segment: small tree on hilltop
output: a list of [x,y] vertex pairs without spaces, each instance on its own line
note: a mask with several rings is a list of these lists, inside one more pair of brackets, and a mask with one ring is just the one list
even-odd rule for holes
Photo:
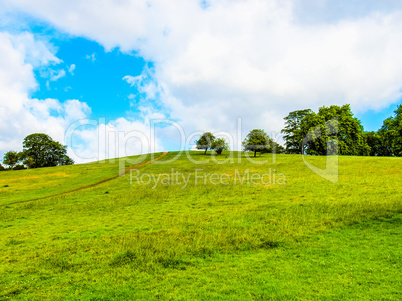
[[205,155],[207,151],[210,147],[211,149],[212,143],[213,143],[215,139],[214,135],[210,132],[206,132],[202,134],[202,135],[196,142],[196,148],[199,149],[205,149],[205,153],[204,153]]
[[6,152],[3,159],[3,163],[9,166],[10,166],[11,170],[13,170],[15,165],[20,161],[20,154],[15,151],[10,151]]
[[47,167],[61,165],[72,164],[73,160],[66,155],[67,151],[65,145],[62,145],[58,142],[53,140],[52,138],[45,134],[39,133],[29,135],[24,139],[23,143],[24,151],[23,150],[25,164],[30,168]]
[[227,142],[222,138],[217,138],[212,142],[211,149],[212,149],[219,155],[221,155],[222,151],[230,149],[229,148],[229,146]]
[[262,153],[264,152],[268,152],[272,151],[272,146],[273,142],[265,132],[264,130],[260,129],[255,129],[250,132],[242,143],[245,151],[253,151],[254,153],[254,157],[256,157],[256,153],[258,152]]

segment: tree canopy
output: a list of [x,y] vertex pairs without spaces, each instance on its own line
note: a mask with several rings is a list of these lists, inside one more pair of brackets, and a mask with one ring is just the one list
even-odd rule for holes
[[215,151],[218,155],[222,154],[223,151],[229,149],[229,146],[225,139],[221,138],[217,138],[210,132],[204,132],[201,136],[196,142],[196,145],[197,149],[203,149],[205,150],[204,154],[206,154],[207,150],[210,149]]
[[11,170],[13,170],[15,165],[20,161],[20,155],[18,152],[14,151],[9,151],[4,154],[3,163],[9,166]]
[[295,111],[290,113],[286,118],[286,126],[282,133],[285,133],[286,149],[287,153],[303,153],[315,155],[326,155],[330,154],[349,155],[370,155],[370,147],[366,141],[366,137],[363,131],[363,127],[358,119],[354,117],[349,105],[338,106],[333,105],[329,107],[324,106],[319,109],[318,113],[308,110]]
[[196,142],[196,148],[199,149],[205,149],[205,155],[207,151],[210,147],[211,148],[213,141],[214,143],[215,137],[211,132],[206,132],[201,135],[201,136]]
[[374,131],[369,131],[371,132],[366,132],[364,133],[365,139],[367,143],[370,148],[370,156],[383,156],[388,152],[384,149],[381,135],[377,133]]
[[67,156],[66,146],[62,145],[58,142],[53,140],[50,136],[42,133],[36,133],[26,136],[23,142],[23,152],[24,164],[26,164],[32,168],[43,167],[47,167],[61,165],[69,165],[74,163],[72,159]]
[[385,156],[402,156],[402,105],[399,105],[394,112],[394,116],[387,118],[383,123],[383,125],[378,132],[379,138],[379,144],[378,146],[380,150],[378,155]]
[[223,152],[221,151],[228,150],[229,148],[229,146],[227,142],[222,138],[217,138],[216,140],[215,138],[211,145],[211,149],[212,149],[219,155]]
[[290,112],[288,116],[284,118],[285,122],[285,128],[280,133],[284,134],[283,138],[285,142],[286,153],[295,154],[302,154],[302,143],[304,136],[301,130],[301,124],[304,118],[308,115],[314,113],[309,108],[304,110],[299,110]]
[[243,142],[242,142],[244,150],[247,151],[253,151],[254,153],[254,157],[256,157],[256,153],[259,152],[261,153],[274,152],[277,150],[281,151],[278,144],[271,139],[265,132],[264,130],[260,129],[253,129],[247,136]]

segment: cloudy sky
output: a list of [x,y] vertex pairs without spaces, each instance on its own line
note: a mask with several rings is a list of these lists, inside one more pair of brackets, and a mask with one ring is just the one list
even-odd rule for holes
[[292,110],[310,108],[315,110],[324,105],[349,103],[366,130],[377,130],[402,100],[402,0],[219,0],[213,1],[185,0],[69,0],[0,0],[0,157],[7,149],[22,150],[22,139],[30,133],[43,132],[68,145],[70,155],[79,162],[151,151],[174,150],[191,147],[200,131],[211,131],[228,137],[234,149],[238,149],[240,141],[252,128],[262,128],[279,141],[284,117]]

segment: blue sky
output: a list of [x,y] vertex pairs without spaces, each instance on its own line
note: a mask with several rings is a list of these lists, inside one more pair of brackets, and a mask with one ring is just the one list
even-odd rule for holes
[[[26,29],[38,36],[49,37],[49,32],[52,32],[50,41],[57,50],[56,55],[63,62],[53,67],[55,71],[64,70],[67,74],[54,82],[49,79],[48,74],[42,75],[42,73],[48,73],[48,68],[35,70],[35,76],[40,88],[32,93],[31,97],[40,99],[49,98],[54,98],[64,101],[68,99],[77,99],[86,102],[92,109],[91,119],[106,118],[106,120],[113,120],[126,115],[135,116],[138,112],[135,99],[138,99],[140,92],[122,79],[127,75],[136,76],[140,75],[146,66],[152,66],[152,62],[147,62],[134,52],[124,53],[117,48],[107,51],[100,43],[79,37],[71,37],[64,35],[53,28],[38,26],[33,22],[33,26]],[[391,116],[396,108],[396,104],[392,104],[380,110],[367,110],[363,112],[358,112],[354,115],[361,121],[366,131],[377,131],[382,125],[383,120]],[[74,64],[74,68],[70,73],[68,69]]]
[[[35,76],[39,86],[37,90],[32,92],[31,97],[40,99],[53,98],[63,101],[70,99],[77,99],[86,102],[92,109],[91,119],[105,118],[110,121],[126,115],[135,116],[139,113],[137,108],[140,92],[122,79],[125,75],[140,76],[145,66],[152,66],[152,62],[147,62],[142,58],[134,53],[123,53],[117,48],[106,52],[104,47],[96,42],[80,37],[65,37],[50,40],[57,49],[57,56],[63,62],[49,68],[56,71],[64,70],[66,75],[55,81],[51,81],[48,76],[48,68],[39,68],[35,70]],[[382,125],[383,120],[391,116],[396,108],[396,104],[392,104],[380,110],[369,110],[354,114],[361,121],[367,131],[377,131]],[[47,33],[42,28],[34,26],[31,30],[35,34],[39,36]],[[74,69],[70,72],[68,71],[74,64]],[[54,35],[62,36],[60,33]]]
[[[141,96],[137,88],[132,86],[122,79],[125,75],[139,76],[146,66],[152,66],[152,62],[147,62],[141,57],[134,53],[123,53],[117,48],[108,51],[101,45],[94,41],[79,37],[68,37],[56,32],[55,28],[51,28],[52,35],[61,38],[53,38],[49,40],[57,50],[56,55],[62,62],[54,66],[35,69],[35,77],[39,86],[30,96],[37,99],[54,98],[63,101],[70,99],[76,99],[86,102],[91,108],[91,118],[105,118],[107,122],[123,116],[138,118],[138,100]],[[380,110],[369,110],[362,112],[358,112],[354,115],[361,120],[366,131],[377,131],[382,125],[383,120],[391,116],[396,108],[396,104],[392,104]],[[49,29],[37,26],[33,26],[29,31],[38,36],[46,36]],[[66,75],[54,81],[49,79],[49,69],[54,70],[56,77],[59,70],[64,70]],[[73,64],[73,70],[69,71]]]
[[[9,149],[20,149],[23,137],[32,132],[45,132],[69,146],[69,152],[78,162],[143,152],[191,147],[198,134],[203,131],[224,132],[232,138],[232,149],[239,149],[242,138],[253,128],[263,128],[279,142],[284,117],[292,110],[309,108],[316,110],[323,105],[350,103],[353,111],[367,131],[377,130],[401,102],[402,74],[402,3],[398,1],[355,0],[351,1],[301,0],[182,1],[104,1],[102,7],[95,1],[16,0],[0,3],[0,56],[0,113],[2,121],[0,155]],[[153,127],[151,122],[163,119],[177,124]],[[78,119],[87,124],[79,127],[69,136],[68,132]],[[241,135],[236,134],[241,118]]]
[[[124,76],[129,75],[136,76],[140,75],[146,64],[142,58],[131,54],[125,54],[116,49],[106,52],[102,46],[95,42],[79,37],[61,39],[52,41],[57,48],[57,57],[64,62],[52,67],[56,72],[62,70],[67,74],[55,81],[50,80],[47,73],[49,68],[39,69],[35,70],[35,75],[40,88],[32,93],[32,97],[41,99],[48,98],[54,98],[64,101],[68,99],[77,99],[81,101],[85,101],[92,109],[91,118],[102,118],[115,119],[125,115],[128,111],[137,112],[130,95],[137,95],[138,91],[123,80]],[[74,70],[69,71],[72,65]]]

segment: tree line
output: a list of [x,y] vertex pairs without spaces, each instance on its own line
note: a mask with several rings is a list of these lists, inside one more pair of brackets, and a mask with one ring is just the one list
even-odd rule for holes
[[[267,153],[271,152],[293,154],[324,155],[335,155],[333,154],[356,156],[402,156],[402,105],[398,105],[393,115],[385,120],[382,127],[377,131],[365,132],[360,120],[354,117],[349,104],[341,106],[334,105],[320,107],[317,113],[309,109],[299,110],[291,112],[284,118],[286,127],[281,131],[285,143],[284,147],[274,141],[261,129],[255,129],[250,132],[242,143],[244,150],[256,153]],[[215,138],[212,133],[206,132],[195,142],[197,149],[214,150],[218,155],[229,148],[227,142],[221,138]]]
[[[280,145],[271,139],[265,131],[261,129],[255,129],[250,132],[242,143],[244,150],[254,152],[254,157],[256,157],[257,152],[261,153],[284,153],[284,148]],[[210,149],[214,151],[219,155],[225,150],[229,150],[229,146],[227,142],[222,138],[217,138],[210,132],[204,132],[201,136],[197,141],[195,141],[197,149],[205,150],[204,154],[206,154],[207,150]]]
[[285,128],[281,131],[284,135],[286,153],[297,154],[326,155],[335,153],[335,150],[339,155],[362,156],[402,156],[402,105],[399,104],[393,115],[385,120],[381,128],[377,131],[365,132],[362,124],[353,114],[349,105],[338,106],[334,105],[328,107],[322,106],[317,113],[309,109],[305,110],[292,111],[285,119]]
[[[70,165],[75,162],[67,155],[67,147],[54,140],[48,135],[40,133],[35,133],[24,138],[23,143],[23,149],[21,152],[9,151],[4,154],[3,160],[3,164],[8,165],[9,169],[14,170],[32,168],[48,167],[62,165]],[[4,170],[7,169],[0,164],[0,170]]]
[[[333,105],[320,107],[317,113],[309,109],[299,110],[291,112],[284,118],[286,127],[281,131],[285,143],[284,147],[276,142],[262,129],[254,129],[247,135],[242,144],[244,150],[253,152],[255,157],[257,153],[282,153],[293,154],[326,155],[334,154],[356,156],[402,156],[402,105],[398,105],[392,116],[384,120],[382,127],[377,131],[365,132],[362,124],[352,113],[350,105],[346,104],[342,106]],[[37,133],[26,136],[23,141],[23,151],[19,152],[13,151],[6,152],[2,163],[8,165],[8,169],[14,170],[18,169],[47,167],[73,164],[74,162],[67,154],[66,146],[59,143],[46,134]],[[224,150],[229,150],[229,146],[225,139],[216,137],[210,132],[206,132],[195,142],[197,149],[208,150],[214,150],[219,156]],[[7,169],[0,164],[0,171]]]

